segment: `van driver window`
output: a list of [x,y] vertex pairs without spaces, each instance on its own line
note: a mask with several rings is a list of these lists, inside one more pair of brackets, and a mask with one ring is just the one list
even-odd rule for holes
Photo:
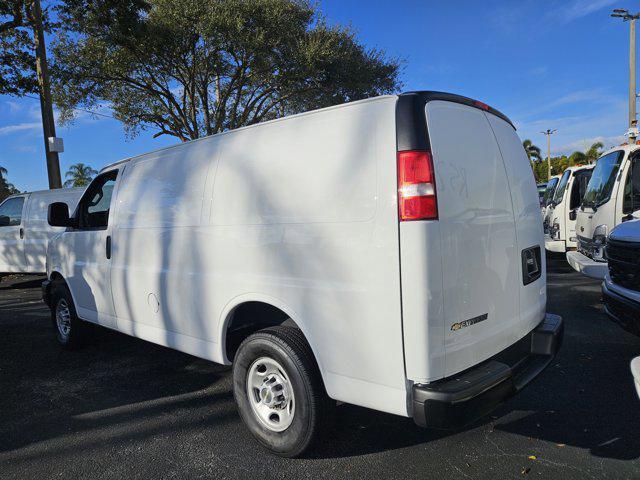
[[8,199],[0,205],[0,227],[5,226],[16,226],[21,224],[21,219],[24,201],[24,197],[16,197]]
[[98,177],[92,182],[83,196],[78,209],[78,227],[81,229],[103,229],[107,227],[108,223],[110,204],[113,190],[118,171],[111,171]]

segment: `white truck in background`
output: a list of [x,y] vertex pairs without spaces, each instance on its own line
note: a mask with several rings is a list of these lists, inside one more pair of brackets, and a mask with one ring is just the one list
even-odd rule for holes
[[47,221],[48,208],[51,203],[58,202],[63,202],[68,205],[70,209],[74,209],[84,189],[80,188],[71,188],[37,191],[13,195],[5,199],[0,205],[0,274],[9,273],[45,273],[46,252],[49,241],[54,235],[64,230],[63,228],[50,226]]
[[552,361],[563,339],[562,318],[546,313],[546,279],[544,241],[535,182],[523,145],[509,119],[489,106],[469,98],[438,92],[414,92],[360,101],[288,117],[218,134],[125,160],[106,167],[87,188],[73,216],[65,204],[50,205],[49,223],[66,228],[49,246],[47,280],[43,285],[43,298],[50,307],[57,339],[64,348],[78,347],[87,333],[84,322],[90,322],[219,363],[233,365],[233,393],[244,423],[261,445],[282,456],[299,456],[313,441],[332,401],[340,401],[412,418],[418,425],[441,428],[461,426],[483,415],[533,380]]
[[558,183],[547,210],[544,223],[545,229],[545,247],[547,251],[564,253],[568,250],[573,250],[577,248],[576,226],[577,210],[581,204],[584,193],[594,167],[590,165],[568,167],[563,173]]
[[548,207],[553,199],[554,193],[560,179],[560,175],[557,175],[550,178],[547,184],[545,192],[542,199],[541,207],[541,214],[543,221],[543,223],[546,218]]
[[640,218],[640,145],[622,145],[606,152],[598,159],[590,179],[580,208],[577,213],[576,230],[578,243],[576,251],[568,251],[566,255],[568,263],[576,270],[592,278],[603,279],[607,272],[607,262],[605,254],[605,248],[608,235],[614,227],[623,222]]

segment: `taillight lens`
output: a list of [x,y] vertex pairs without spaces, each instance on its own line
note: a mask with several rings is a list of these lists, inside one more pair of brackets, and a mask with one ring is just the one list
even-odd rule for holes
[[400,221],[423,220],[434,220],[438,218],[435,178],[431,153],[427,151],[416,151],[412,150],[398,152],[397,157],[398,179],[398,193],[399,215]]

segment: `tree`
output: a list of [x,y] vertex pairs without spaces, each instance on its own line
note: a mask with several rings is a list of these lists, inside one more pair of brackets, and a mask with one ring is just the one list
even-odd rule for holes
[[604,144],[601,142],[594,142],[591,146],[587,151],[585,155],[585,159],[587,163],[593,163],[599,158],[601,154],[600,150],[604,148]]
[[531,140],[525,139],[522,143],[526,153],[530,161],[541,161],[542,159],[541,152],[540,148],[533,144]]
[[5,167],[0,166],[0,202],[4,200],[7,197],[14,194],[19,193],[19,190],[12,184],[7,181],[6,176],[9,173]]
[[[33,37],[33,18],[31,10],[31,0],[0,0],[0,94],[22,96],[26,94],[38,92]],[[50,19],[46,8],[43,12],[43,28],[49,32],[54,26]]]
[[313,4],[300,0],[125,0],[118,2],[103,0],[67,0],[58,12],[64,27],[53,46],[55,75],[54,96],[65,120],[71,120],[76,107],[94,108],[108,103],[129,135],[136,135],[140,130],[153,129],[154,136],[169,135],[184,141],[290,114],[396,91],[399,87],[399,60],[387,58],[381,50],[365,48],[349,28],[329,26]]
[[76,163],[78,164],[71,165],[65,175],[66,180],[64,184],[65,188],[76,187],[83,187],[89,184],[93,178],[98,172],[89,166],[82,163]]

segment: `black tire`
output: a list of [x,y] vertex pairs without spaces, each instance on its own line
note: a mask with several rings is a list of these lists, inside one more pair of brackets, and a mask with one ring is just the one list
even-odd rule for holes
[[[275,454],[285,457],[297,457],[307,450],[318,435],[321,421],[326,421],[331,404],[325,390],[319,370],[311,349],[302,332],[296,328],[279,326],[261,330],[251,335],[242,342],[235,357],[233,367],[233,387],[235,400],[244,423],[259,443]],[[266,427],[250,404],[247,383],[250,368],[256,360],[265,357],[271,358],[281,365],[288,377],[289,384],[293,392],[295,407],[291,424],[284,431],[276,432]]]
[[[78,348],[85,344],[89,334],[90,325],[78,318],[71,294],[66,284],[62,281],[55,281],[52,286],[51,318],[57,341],[65,350],[73,350]],[[62,311],[65,307],[68,309],[69,317],[68,333],[65,335],[62,327],[59,327],[58,316],[59,310]]]

